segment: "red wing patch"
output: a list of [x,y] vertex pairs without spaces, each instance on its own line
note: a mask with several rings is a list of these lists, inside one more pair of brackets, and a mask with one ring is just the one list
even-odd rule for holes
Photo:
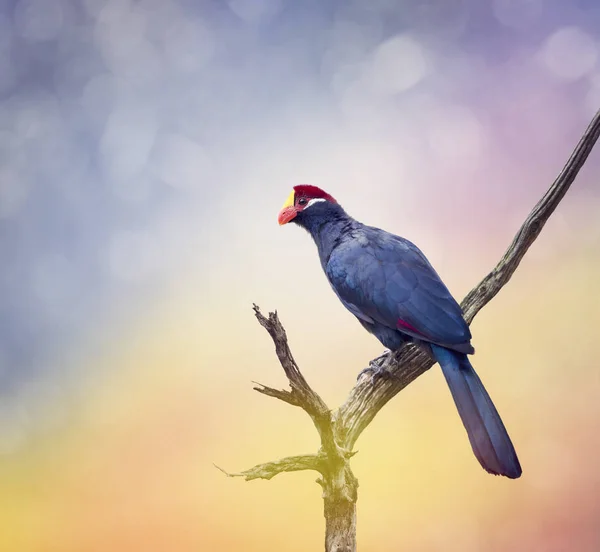
[[398,318],[397,323],[397,327],[401,330],[403,329],[419,335],[424,335],[415,328],[415,327],[408,323]]

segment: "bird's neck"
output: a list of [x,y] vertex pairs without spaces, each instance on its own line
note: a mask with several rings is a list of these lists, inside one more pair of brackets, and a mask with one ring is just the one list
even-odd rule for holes
[[325,267],[332,252],[339,244],[344,236],[358,223],[341,208],[332,217],[330,212],[328,216],[320,217],[312,217],[303,224],[306,229],[311,235],[314,241],[317,246],[321,264]]

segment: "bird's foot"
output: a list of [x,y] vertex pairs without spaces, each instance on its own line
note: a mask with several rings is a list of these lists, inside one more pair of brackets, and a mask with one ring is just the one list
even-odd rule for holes
[[364,374],[371,374],[371,385],[375,385],[376,381],[381,378],[385,378],[392,377],[392,374],[378,362],[384,355],[382,357],[378,357],[377,359],[370,361],[369,366],[365,368],[359,373],[357,377],[358,382]]
[[392,350],[390,349],[384,349],[383,353],[377,357],[372,361],[370,362],[376,362],[383,361],[386,357],[392,353]]

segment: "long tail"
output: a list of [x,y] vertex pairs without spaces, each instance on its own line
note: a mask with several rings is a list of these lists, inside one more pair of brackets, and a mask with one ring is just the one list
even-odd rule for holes
[[492,401],[466,355],[452,351],[443,347],[431,345],[434,357],[441,366],[445,377],[468,435],[474,453],[482,466],[486,471],[498,475],[503,475],[510,478],[518,478],[522,472],[521,467],[511,440],[497,411]]

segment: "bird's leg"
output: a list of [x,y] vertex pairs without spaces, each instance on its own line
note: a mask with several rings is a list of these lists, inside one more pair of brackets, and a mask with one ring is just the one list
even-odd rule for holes
[[357,382],[364,374],[371,373],[371,384],[374,385],[379,378],[386,377],[391,377],[392,375],[383,365],[384,361],[391,352],[392,350],[386,349],[383,354],[374,359],[369,362],[369,366],[365,368],[359,373],[357,377]]

